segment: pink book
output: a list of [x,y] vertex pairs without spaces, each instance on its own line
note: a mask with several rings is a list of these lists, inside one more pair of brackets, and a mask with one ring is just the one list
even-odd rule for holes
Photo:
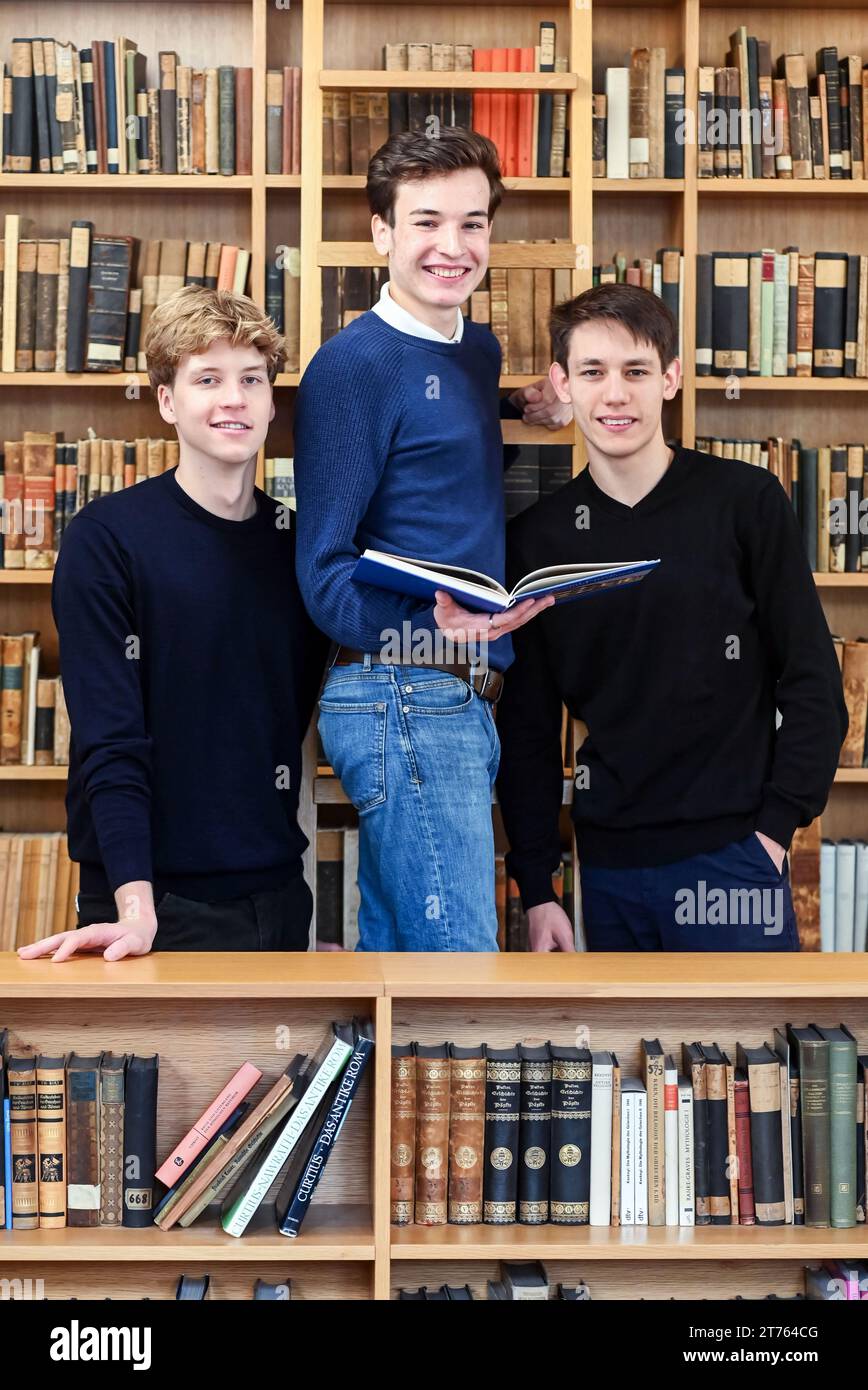
[[231,1112],[242,1101],[261,1078],[263,1073],[249,1062],[245,1062],[168,1157],[157,1172],[156,1177],[168,1187],[173,1186]]

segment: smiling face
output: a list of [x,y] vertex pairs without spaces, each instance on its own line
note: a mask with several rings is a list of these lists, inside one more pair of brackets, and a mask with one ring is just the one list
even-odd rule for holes
[[231,345],[228,339],[219,339],[201,353],[185,356],[178,365],[173,386],[159,385],[158,401],[162,418],[176,426],[179,440],[186,453],[232,465],[243,465],[256,455],[266,436],[269,424],[275,413],[272,390],[263,355],[256,347]]
[[560,400],[572,403],[575,418],[587,443],[589,456],[593,462],[594,453],[614,459],[629,459],[662,435],[661,422],[662,402],[676,395],[680,378],[680,364],[677,358],[663,371],[657,350],[649,343],[635,341],[627,329],[618,323],[603,318],[577,325],[571,332],[567,374],[557,362],[550,368],[550,378]]
[[480,168],[469,168],[419,181],[405,182],[398,186],[394,207],[394,228],[376,214],[372,217],[372,233],[376,250],[389,257],[390,294],[409,312],[428,323],[433,317],[450,328],[455,320],[455,311],[480,284],[488,268],[491,226],[488,217],[490,190],[487,177]]

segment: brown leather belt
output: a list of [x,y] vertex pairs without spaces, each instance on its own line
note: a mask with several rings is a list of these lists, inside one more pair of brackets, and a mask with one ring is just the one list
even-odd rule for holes
[[[467,663],[433,662],[415,662],[411,664],[426,669],[436,669],[458,677],[463,680],[482,698],[494,704],[501,694],[504,680],[503,673],[492,669],[480,670],[472,667]],[[365,662],[365,653],[341,646],[332,664],[337,667]],[[371,656],[372,666],[389,665],[396,663],[385,663]]]

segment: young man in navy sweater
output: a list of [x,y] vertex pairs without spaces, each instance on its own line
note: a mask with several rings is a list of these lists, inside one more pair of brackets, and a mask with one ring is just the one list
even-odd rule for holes
[[[549,381],[523,389],[499,406],[500,345],[488,328],[464,318],[460,309],[487,272],[492,220],[503,190],[492,142],[468,130],[444,128],[435,140],[415,131],[394,136],[372,157],[367,182],[374,246],[389,262],[389,278],[376,305],[323,345],[306,370],[297,397],[294,433],[299,524],[297,565],[301,590],[314,621],[340,646],[320,703],[319,727],[326,754],[360,816],[360,950],[497,950],[491,793],[500,753],[492,710],[512,655],[509,634],[551,601],[530,602],[495,617],[468,612],[443,593],[429,605],[353,581],[353,567],[364,548],[464,567],[504,579],[504,529],[502,413],[557,428],[571,419],[570,403],[558,399]],[[487,646],[487,669],[473,669],[467,653],[451,651],[466,638]]]
[[560,859],[559,815],[562,797],[561,706],[588,726],[578,754],[572,812],[580,861],[583,915],[588,947],[595,950],[782,951],[799,949],[785,855],[796,827],[808,825],[824,808],[847,726],[840,671],[792,505],[777,479],[759,467],[665,444],[661,426],[662,402],[676,396],[680,376],[675,322],[661,299],[637,286],[597,286],[552,311],[553,386],[570,403],[587,445],[588,467],[557,493],[526,510],[508,528],[508,570],[514,578],[557,557],[578,562],[660,559],[660,565],[637,585],[557,608],[516,636],[516,656],[498,719],[504,754],[497,788],[511,848],[507,863],[520,888],[534,950],[573,950],[573,927],[556,901],[551,879]]
[[306,950],[312,898],[301,872],[306,840],[297,822],[302,746],[328,649],[306,615],[294,577],[294,540],[287,511],[254,486],[257,453],[273,416],[272,384],[283,357],[283,340],[268,317],[247,297],[188,286],[154,310],[146,336],[147,367],[163,419],[176,427],[180,448],[178,468],[88,504],[70,525],[58,557],[52,595],[71,733],[67,810],[70,856],[80,862],[79,928],[19,949],[25,959],[54,952],[55,962],[83,950],[100,950],[109,961],[157,950]]

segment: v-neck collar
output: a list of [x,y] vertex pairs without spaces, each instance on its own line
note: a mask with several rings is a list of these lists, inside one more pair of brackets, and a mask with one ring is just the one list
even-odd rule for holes
[[588,465],[585,470],[588,489],[596,503],[600,508],[617,516],[643,515],[654,510],[668,500],[673,490],[679,486],[685,475],[688,466],[684,451],[679,444],[673,447],[673,458],[667,469],[654,486],[632,506],[613,497],[604,491],[595,481]]

